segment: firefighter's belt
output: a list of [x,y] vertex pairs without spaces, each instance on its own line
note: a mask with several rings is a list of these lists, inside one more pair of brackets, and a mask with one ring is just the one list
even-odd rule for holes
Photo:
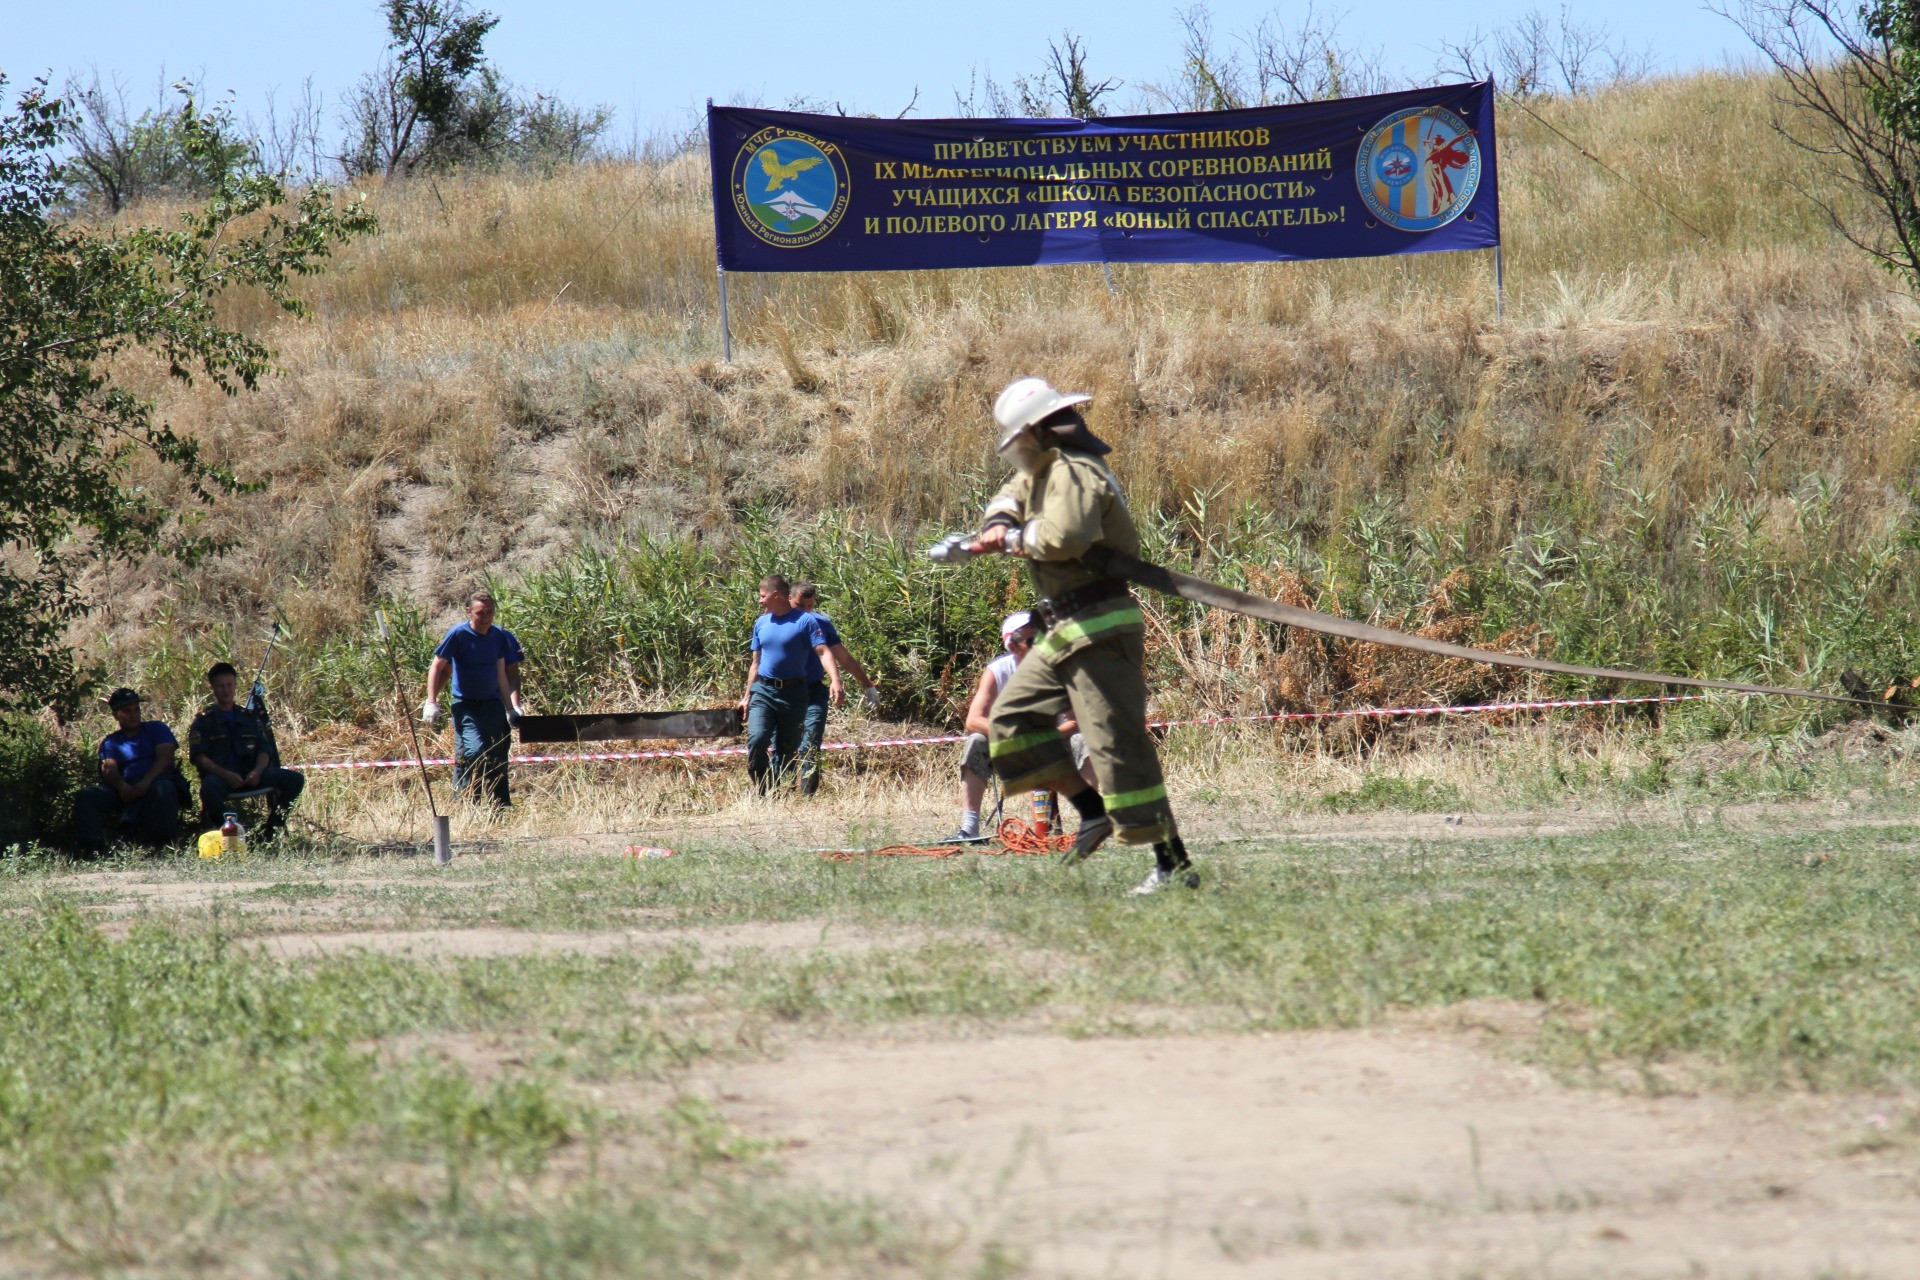
[[1039,611],[1049,627],[1055,626],[1089,606],[1130,594],[1129,584],[1124,578],[1110,577],[1097,580],[1040,600]]

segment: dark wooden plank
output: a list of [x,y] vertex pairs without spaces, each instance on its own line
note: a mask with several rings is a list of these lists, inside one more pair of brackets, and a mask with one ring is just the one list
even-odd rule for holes
[[522,743],[546,743],[646,739],[712,738],[739,736],[743,731],[741,712],[736,707],[655,712],[623,713],[592,713],[573,715],[530,715],[522,718],[518,734]]

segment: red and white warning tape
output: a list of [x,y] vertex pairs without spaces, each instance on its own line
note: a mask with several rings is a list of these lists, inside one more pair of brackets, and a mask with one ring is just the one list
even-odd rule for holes
[[[1688,694],[1613,698],[1548,700],[1460,706],[1430,706],[1228,716],[1149,722],[1149,729],[1254,722],[1459,715],[1667,703],[1701,700],[1708,695]],[[513,764],[532,764],[741,756],[748,754],[746,746],[563,754],[531,754],[510,757]],[[836,750],[933,745],[963,742],[965,734],[823,743],[821,750]],[[368,761],[340,761],[300,764],[294,766],[307,771],[404,768],[416,764],[407,758]],[[451,758],[433,758],[423,761],[427,766],[451,766]]]

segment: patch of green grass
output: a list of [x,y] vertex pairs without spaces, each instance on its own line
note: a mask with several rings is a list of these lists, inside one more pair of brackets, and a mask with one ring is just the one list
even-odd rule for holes
[[1207,881],[1201,893],[1131,901],[1119,892],[1139,874],[1144,854],[1110,849],[1078,872],[1041,860],[965,856],[937,862],[875,859],[840,864],[794,853],[693,845],[665,864],[536,857],[491,869],[489,880],[460,887],[463,910],[529,928],[636,927],[635,908],[677,913],[638,926],[691,927],[717,920],[819,919],[903,929],[899,945],[861,952],[703,954],[688,942],[627,960],[634,991],[700,995],[717,1006],[786,1019],[863,1023],[926,1017],[990,1021],[1048,1009],[1090,1024],[1123,1024],[1170,1004],[1212,1024],[1253,1028],[1364,1024],[1391,1008],[1490,997],[1549,1001],[1569,1015],[1549,1018],[1548,1051],[1564,1065],[1690,1061],[1739,1086],[1889,1087],[1906,1083],[1920,1054],[1920,1029],[1905,1012],[1920,989],[1920,907],[1910,889],[1920,865],[1920,828],[1771,829],[1622,829],[1577,836],[1365,843],[1327,848],[1290,841],[1196,849]]
[[[1909,1084],[1920,1055],[1920,1028],[1906,1012],[1920,992],[1920,906],[1910,888],[1920,864],[1920,828],[1749,833],[1705,826],[1688,831],[1624,829],[1570,837],[1394,842],[1327,848],[1291,842],[1197,849],[1207,885],[1198,893],[1132,901],[1120,893],[1140,872],[1143,854],[1113,849],[1079,872],[1046,861],[968,856],[939,862],[875,859],[848,864],[741,850],[690,850],[669,866],[605,867],[598,891],[570,891],[577,910],[679,907],[688,919],[827,919],[912,929],[928,940],[896,950],[686,963],[680,988],[780,1018],[868,1022],[932,1016],[987,1020],[1052,1009],[1071,1019],[1125,1023],[1141,1009],[1181,1008],[1210,1024],[1252,1029],[1365,1024],[1395,1007],[1494,997],[1553,1004],[1545,1050],[1563,1066],[1687,1062],[1736,1087],[1886,1088]],[[559,919],[535,875],[515,892],[528,919]]]
[[1328,793],[1322,797],[1322,807],[1332,813],[1348,813],[1395,809],[1421,813],[1438,812],[1461,807],[1462,797],[1459,789],[1452,784],[1422,777],[1409,779],[1395,775],[1377,773],[1368,775],[1356,789]]
[[[658,1258],[665,1274],[852,1274],[934,1267],[937,1255],[879,1211],[767,1181],[768,1154],[705,1110],[673,1100],[678,1071],[715,1053],[754,1053],[778,1027],[1051,1025],[1065,1035],[1364,1026],[1399,1008],[1495,998],[1543,1004],[1539,1057],[1573,1078],[1637,1066],[1653,1086],[1672,1075],[1739,1088],[1896,1089],[1919,1085],[1920,911],[1920,826],[1803,829],[1623,828],[1573,836],[1195,845],[1206,882],[1200,892],[1127,899],[1145,854],[1113,848],[1078,870],[1021,857],[828,861],[800,852],[683,841],[680,857],[656,862],[537,853],[396,871],[379,909],[410,924],[484,920],[545,929],[674,929],[657,944],[610,957],[552,954],[431,962],[367,954],[278,962],[227,934],[259,922],[230,910],[149,914],[120,942],[91,930],[47,874],[0,883],[0,1062],[0,1252],[57,1239],[75,1270],[192,1269],[208,1258],[307,1275],[622,1275],[622,1258]],[[821,921],[824,940],[796,951],[720,945],[700,925],[753,920]],[[609,1109],[586,1091],[641,1079],[659,1090],[653,1109]],[[252,867],[260,892],[304,894],[301,863]]]
[[[143,921],[121,942],[99,935],[70,907],[56,904],[33,918],[0,918],[0,1255],[42,1256],[54,1245],[57,1270],[191,1272],[224,1267],[315,1275],[629,1275],[638,1257],[665,1274],[871,1274],[879,1256],[913,1257],[917,1244],[865,1206],[771,1193],[737,1174],[757,1153],[710,1112],[682,1103],[654,1117],[623,1115],[589,1103],[568,1081],[593,1071],[649,1075],[707,1052],[698,1039],[670,1034],[630,994],[643,969],[570,957],[426,965],[361,954],[308,965],[277,963],[215,935]],[[396,1038],[491,1030],[543,1035],[556,1051],[487,1080],[428,1048],[388,1052]]]

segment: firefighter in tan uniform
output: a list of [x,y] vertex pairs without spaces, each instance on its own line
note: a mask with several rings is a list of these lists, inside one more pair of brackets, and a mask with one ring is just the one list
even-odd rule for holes
[[[1151,893],[1172,882],[1195,888],[1199,882],[1175,827],[1157,754],[1146,727],[1143,614],[1126,583],[1101,569],[1095,548],[1138,554],[1138,535],[1117,481],[1101,458],[1112,450],[1091,433],[1077,407],[1092,397],[1060,392],[1040,378],[1023,378],[1006,387],[994,403],[1000,451],[1016,472],[987,508],[982,530],[971,545],[973,552],[1003,552],[1025,557],[1048,629],[1006,683],[989,716],[991,764],[1010,792],[1046,787],[1066,796],[1082,817],[1068,861],[1084,859],[1112,834],[1125,843],[1153,845],[1156,868],[1133,893]],[[1056,724],[1063,713],[1078,721],[1099,786],[1090,788],[1079,775]]]

